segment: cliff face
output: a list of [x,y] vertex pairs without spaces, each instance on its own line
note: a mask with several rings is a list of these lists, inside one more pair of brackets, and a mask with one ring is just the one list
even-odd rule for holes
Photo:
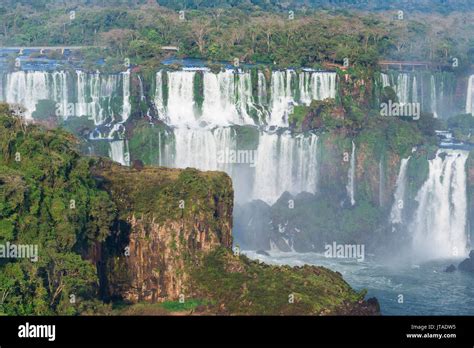
[[119,209],[119,219],[110,238],[105,246],[104,258],[102,262],[102,279],[108,295],[125,299],[133,302],[144,301],[153,302],[178,299],[181,295],[188,296],[191,290],[189,286],[189,271],[199,255],[205,254],[221,246],[230,249],[232,244],[231,230],[232,226],[233,192],[230,178],[225,173],[209,172],[204,173],[189,169],[183,171],[161,168],[128,169],[108,162],[101,162],[95,169],[96,173],[103,181],[103,186],[110,194]]
[[[102,247],[101,259],[98,263],[103,295],[112,299],[120,299],[139,306],[130,309],[133,314],[154,314],[154,303],[178,301],[185,307],[185,303],[200,303],[196,311],[206,314],[320,314],[358,314],[371,315],[379,313],[377,306],[364,301],[364,292],[354,291],[343,279],[341,275],[324,268],[308,266],[302,269],[264,265],[232,251],[232,225],[233,193],[231,180],[226,174],[218,172],[202,172],[192,169],[180,170],[161,168],[130,169],[105,161],[98,161],[95,166],[93,172],[101,187],[108,192],[118,209],[118,216],[111,235]],[[163,314],[163,308],[159,307],[157,314]],[[147,307],[140,303],[148,302]]]

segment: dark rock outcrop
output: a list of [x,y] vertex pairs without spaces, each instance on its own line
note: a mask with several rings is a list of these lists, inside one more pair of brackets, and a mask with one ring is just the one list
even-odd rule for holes
[[450,273],[454,272],[456,269],[456,267],[452,264],[446,268],[445,271],[445,272]]
[[189,272],[198,255],[207,253],[218,247],[232,248],[232,225],[233,192],[231,180],[225,173],[215,172],[199,172],[193,169],[181,170],[158,168],[131,169],[106,162],[102,162],[95,171],[105,179],[103,185],[117,205],[120,217],[104,251],[102,284],[111,298],[117,297],[133,302],[157,302],[165,300],[176,300],[182,295],[186,296],[190,293]]
[[458,269],[461,271],[470,272],[474,272],[474,250],[471,250],[470,255],[469,253],[469,258],[466,259],[459,264]]

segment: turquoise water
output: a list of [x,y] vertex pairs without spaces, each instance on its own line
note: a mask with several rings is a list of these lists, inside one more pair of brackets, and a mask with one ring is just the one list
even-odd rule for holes
[[[380,304],[382,314],[387,315],[474,315],[474,273],[459,272],[449,273],[444,272],[445,268],[451,264],[458,265],[463,259],[447,260],[430,262],[418,265],[412,264],[385,265],[369,259],[363,262],[358,262],[354,260],[330,259],[316,253],[299,253],[269,252],[270,256],[259,255],[252,251],[243,251],[249,257],[270,264],[286,264],[294,266],[300,266],[306,264],[322,266],[341,273],[346,281],[357,290],[368,289],[367,298],[376,296]],[[403,295],[403,303],[399,303],[400,295]]]

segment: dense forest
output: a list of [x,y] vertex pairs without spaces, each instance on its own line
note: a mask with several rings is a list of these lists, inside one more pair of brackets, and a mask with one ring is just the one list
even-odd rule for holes
[[[240,2],[224,1],[214,2],[191,1],[170,7],[167,1],[106,1],[19,1],[14,7],[7,4],[0,8],[0,46],[79,45],[108,47],[110,62],[129,58],[133,64],[154,63],[165,54],[161,47],[173,45],[179,47],[179,56],[202,58],[214,61],[272,64],[283,67],[294,66],[318,67],[324,62],[335,62],[341,64],[346,60],[349,64],[374,65],[381,59],[426,60],[451,66],[455,58],[461,71],[474,62],[474,40],[470,34],[474,28],[469,11],[467,2],[439,2],[457,10],[448,14],[435,12],[423,12],[423,1],[419,6],[412,4],[419,11],[411,10],[408,1],[404,10],[395,10],[389,1],[384,2],[392,11],[375,12],[353,11],[349,12],[339,5],[337,10],[318,5],[329,5],[336,2],[322,1],[286,3],[284,11],[278,2]],[[84,51],[86,58],[98,58],[98,53],[91,49]],[[374,1],[368,1],[366,7],[372,9]],[[360,1],[339,2],[349,5]],[[264,5],[272,6],[271,12]]]

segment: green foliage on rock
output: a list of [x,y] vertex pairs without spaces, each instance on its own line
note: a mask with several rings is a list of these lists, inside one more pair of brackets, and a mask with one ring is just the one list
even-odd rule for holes
[[[90,160],[78,155],[73,137],[62,130],[46,131],[34,126],[27,126],[18,118],[8,113],[3,107],[0,116],[0,219],[3,231],[0,237],[0,243],[30,244],[38,246],[38,261],[34,262],[29,259],[4,259],[0,261],[0,274],[5,275],[0,278],[0,291],[3,299],[0,305],[0,311],[6,314],[75,314],[94,304],[97,297],[98,281],[93,263],[82,258],[96,242],[105,240],[115,213],[115,207],[106,193],[97,189],[95,182],[90,174]],[[76,304],[70,304],[70,295],[76,295]]]
[[310,315],[345,314],[356,307],[358,302],[363,300],[365,293],[355,291],[342,279],[341,275],[322,267],[306,266],[293,268],[289,266],[272,266],[252,261],[243,255],[235,256],[227,250],[221,248],[214,251],[204,257],[200,265],[192,274],[192,282],[194,291],[200,298],[211,299],[215,304],[208,307],[223,314],[254,315]]

